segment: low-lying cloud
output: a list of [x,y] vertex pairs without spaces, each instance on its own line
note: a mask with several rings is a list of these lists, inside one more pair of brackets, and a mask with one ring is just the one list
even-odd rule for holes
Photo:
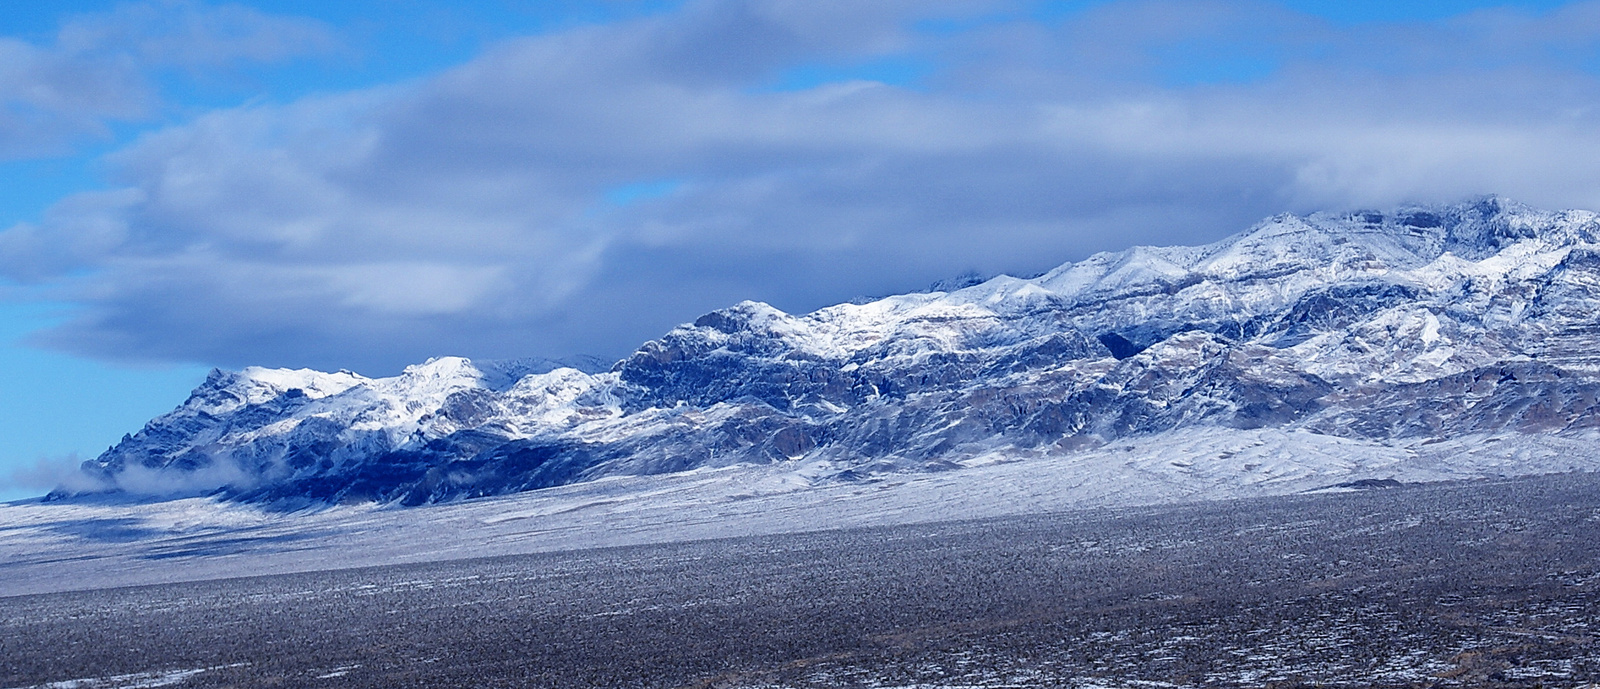
[[68,494],[90,494],[113,493],[124,495],[167,498],[210,495],[225,489],[244,489],[255,485],[259,479],[230,460],[222,458],[198,467],[182,468],[154,468],[132,463],[113,474],[85,471],[82,459],[73,453],[63,456],[39,458],[30,465],[25,465],[0,474],[0,494],[24,496],[42,496],[56,492]]
[[0,493],[34,496],[42,496],[58,489],[70,492],[92,492],[106,489],[104,482],[81,470],[82,459],[73,453],[63,456],[38,458],[30,465],[22,465],[0,475]]
[[[1025,273],[1128,244],[1212,241],[1268,214],[1503,194],[1543,206],[1600,208],[1600,82],[1589,68],[1600,53],[1600,2],[1577,3],[1541,16],[1497,9],[1444,21],[1341,28],[1269,3],[1116,2],[1047,22],[997,3],[881,3],[706,0],[662,15],[508,41],[463,66],[418,82],[214,112],[148,136],[109,157],[115,188],[64,199],[41,221],[0,232],[0,271],[81,307],[76,317],[39,340],[90,357],[344,368],[379,374],[430,356],[619,355],[676,323],[747,297],[799,312],[857,296],[902,291],[966,271]],[[796,88],[785,77],[819,64],[836,74],[887,60],[918,66],[902,84],[842,77]]]

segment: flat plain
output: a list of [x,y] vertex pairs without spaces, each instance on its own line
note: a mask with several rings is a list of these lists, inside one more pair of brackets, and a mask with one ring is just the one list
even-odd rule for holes
[[1600,674],[1600,475],[1580,473],[1136,508],[1106,509],[557,552],[7,597],[0,599],[0,687],[674,687],[1590,687]]

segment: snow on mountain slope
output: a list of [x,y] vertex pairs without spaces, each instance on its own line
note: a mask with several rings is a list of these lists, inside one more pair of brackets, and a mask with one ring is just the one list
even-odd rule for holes
[[[1197,492],[1219,492],[1247,478],[1235,471],[1211,471],[1176,438],[1221,429],[1263,429],[1361,443],[1360,452],[1497,433],[1570,440],[1594,429],[1600,383],[1600,217],[1585,211],[1544,212],[1494,197],[1463,204],[1269,218],[1239,235],[1201,247],[1144,247],[1096,255],[1031,279],[1002,276],[954,291],[908,294],[792,315],[758,302],[743,302],[672,330],[601,373],[436,358],[391,378],[258,369],[214,374],[181,406],[84,466],[109,490],[153,490],[166,485],[279,504],[378,500],[414,504],[543,488],[623,475],[647,475],[744,464],[811,467],[808,485],[900,472],[961,468],[981,458],[1074,457],[1119,443],[1167,443],[1172,454],[1200,469],[1185,474]],[[1313,454],[1332,474],[1357,472],[1333,451]]]

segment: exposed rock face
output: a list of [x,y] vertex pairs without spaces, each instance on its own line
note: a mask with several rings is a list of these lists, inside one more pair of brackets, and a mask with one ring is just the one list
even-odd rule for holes
[[1489,197],[1463,205],[1270,218],[1242,234],[1202,247],[1140,247],[1091,257],[1029,280],[1003,276],[948,292],[915,293],[793,316],[761,303],[744,302],[673,330],[602,373],[472,363],[455,357],[432,360],[393,378],[263,369],[215,373],[181,406],[84,466],[114,488],[176,476],[250,500],[395,500],[417,503],[532,489],[620,474],[648,474],[748,462],[826,461],[844,478],[884,471],[938,469],[988,452],[1058,453],[1186,427],[1285,428],[1377,441],[1441,438],[1481,432],[1571,434],[1600,425],[1600,216],[1582,211],[1547,212]]

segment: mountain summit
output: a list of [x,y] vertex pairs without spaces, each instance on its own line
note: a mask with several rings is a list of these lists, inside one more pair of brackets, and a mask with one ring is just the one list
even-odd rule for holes
[[[1106,465],[1109,448],[1170,445],[1189,437],[1233,439],[1170,455],[1160,468],[1214,482],[1258,482],[1295,488],[1405,476],[1420,463],[1466,475],[1546,471],[1600,426],[1600,216],[1586,211],[1549,212],[1491,196],[1465,204],[1272,217],[1228,239],[1198,247],[1141,247],[1099,254],[1028,280],[1004,275],[957,289],[900,295],[792,316],[763,303],[743,302],[674,329],[603,372],[438,358],[387,379],[301,370],[216,371],[180,406],[83,466],[108,490],[219,492],[235,499],[271,502],[397,501],[414,504],[535,489],[617,475],[642,475],[752,463],[794,463],[808,481],[839,481],[1080,452]],[[1362,464],[1375,447],[1392,462]],[[1450,457],[1428,449],[1449,440]]]

